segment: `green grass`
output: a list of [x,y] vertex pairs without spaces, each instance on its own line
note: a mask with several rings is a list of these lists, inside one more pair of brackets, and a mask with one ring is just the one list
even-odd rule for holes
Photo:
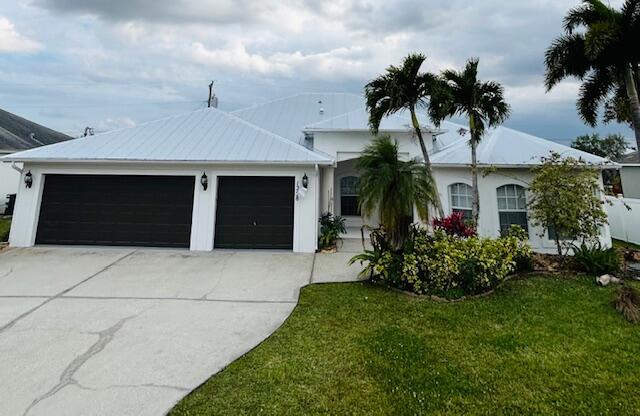
[[11,220],[12,219],[4,217],[6,218],[0,218],[0,242],[8,241],[8,237],[11,224]]
[[610,305],[614,287],[598,288],[591,278],[532,277],[511,280],[490,297],[451,304],[444,304],[409,296],[364,283],[317,285],[304,288],[298,307],[282,328],[255,349],[228,367],[185,398],[173,410],[170,415],[342,414],[640,414],[640,328],[625,321]]
[[640,245],[635,244],[633,243],[615,239],[612,239],[613,245],[614,247],[621,248],[631,248],[636,250],[640,250]]

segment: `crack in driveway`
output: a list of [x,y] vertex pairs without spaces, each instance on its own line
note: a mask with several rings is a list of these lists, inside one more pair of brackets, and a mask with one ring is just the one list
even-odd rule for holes
[[133,250],[118,258],[104,267],[100,270],[77,283],[73,285],[51,297],[50,297],[40,304],[34,307],[15,318],[11,321],[1,327],[0,328],[0,334],[4,333],[4,332],[12,327],[19,321],[53,300],[61,297],[72,290],[107,270],[117,263],[130,256],[136,252],[136,250]]
[[24,411],[23,416],[26,416],[37,404],[46,399],[53,396],[65,387],[69,385],[76,385],[79,383],[74,378],[75,373],[91,358],[103,350],[114,338],[116,333],[121,329],[125,322],[137,315],[133,315],[122,319],[110,327],[98,332],[98,340],[83,353],[76,357],[72,361],[64,370],[59,379],[58,383],[45,393],[33,400],[31,404]]
[[1,275],[0,274],[0,278],[3,278],[9,276],[13,271],[13,266],[11,266],[7,272]]

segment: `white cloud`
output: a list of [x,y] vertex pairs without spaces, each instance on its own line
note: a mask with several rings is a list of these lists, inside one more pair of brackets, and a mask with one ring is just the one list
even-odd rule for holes
[[37,42],[19,33],[12,22],[7,17],[0,17],[0,52],[18,52],[27,53],[39,50],[42,46]]
[[[553,38],[562,33],[562,19],[567,10],[579,4],[579,0],[540,0],[533,2],[446,0],[421,1],[417,0],[274,0],[22,0],[0,5],[1,15],[10,16],[11,21],[0,18],[0,51],[7,42],[23,41],[21,51],[45,48],[47,52],[16,60],[0,56],[1,99],[27,108],[56,108],[67,115],[43,120],[65,128],[70,122],[97,125],[98,120],[129,118],[140,122],[180,111],[189,111],[203,105],[209,80],[214,79],[221,104],[236,108],[259,101],[306,91],[340,91],[361,92],[365,83],[410,52],[419,51],[429,56],[424,69],[434,72],[463,66],[468,57],[479,57],[481,79],[502,82],[514,111],[509,123],[521,123],[515,126],[537,134],[544,130],[539,118],[553,119],[553,126],[564,125],[569,132],[581,123],[575,113],[576,82],[566,81],[547,94],[543,86],[544,52]],[[26,27],[31,38],[41,40],[42,46],[24,36]],[[622,0],[611,0],[617,8]]]

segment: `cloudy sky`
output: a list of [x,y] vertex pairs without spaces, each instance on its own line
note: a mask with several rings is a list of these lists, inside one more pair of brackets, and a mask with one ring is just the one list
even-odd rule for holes
[[[462,66],[468,57],[477,56],[481,62],[481,77],[502,82],[514,111],[507,126],[559,141],[570,140],[579,134],[593,131],[582,124],[574,111],[578,83],[569,80],[547,94],[542,84],[544,51],[552,39],[560,33],[563,15],[579,0],[536,0],[507,2],[500,0],[147,0],[5,0],[0,5],[0,107],[72,135],[78,135],[86,125],[102,131],[205,107],[208,81],[215,80],[221,109],[229,110],[301,92],[326,91],[361,92],[364,83],[413,50],[428,54],[427,70],[433,71]],[[614,124],[598,128],[599,133],[619,132],[631,137],[630,129]],[[612,0],[611,5],[618,6],[623,0]]]

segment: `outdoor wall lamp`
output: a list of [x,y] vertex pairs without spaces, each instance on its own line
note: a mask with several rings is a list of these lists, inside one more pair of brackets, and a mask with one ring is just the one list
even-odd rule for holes
[[25,174],[24,181],[24,182],[27,188],[31,188],[33,184],[33,176],[31,172],[29,171]]
[[302,178],[302,186],[305,190],[306,189],[308,188],[308,184],[309,180],[307,175],[306,172]]
[[206,191],[208,187],[208,178],[206,174],[207,173],[203,173],[203,174],[201,177],[200,182],[202,186],[204,191]]

